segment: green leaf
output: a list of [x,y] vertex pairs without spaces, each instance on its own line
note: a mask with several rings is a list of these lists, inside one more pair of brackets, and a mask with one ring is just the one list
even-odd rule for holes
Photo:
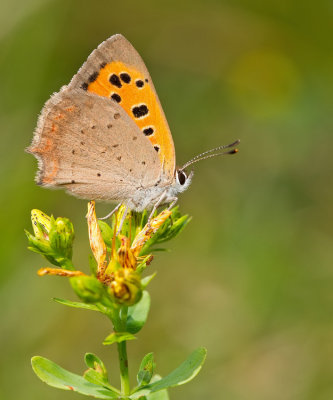
[[106,378],[95,370],[90,368],[84,373],[83,378],[86,379],[89,383],[100,385],[104,387],[111,388]]
[[140,301],[134,305],[129,307],[128,308],[126,327],[127,332],[134,334],[140,331],[144,325],[147,319],[149,311],[150,305],[150,296],[147,291],[143,291],[142,297]]
[[149,354],[145,355],[140,365],[138,374],[137,375],[137,381],[139,386],[147,385],[150,382],[154,372],[156,365],[154,361],[154,358],[153,353],[147,353]]
[[90,270],[93,276],[96,276],[97,274],[97,270],[98,268],[97,263],[95,259],[92,255],[89,255],[89,264]]
[[[168,392],[167,389],[166,389],[156,392],[152,392],[146,395],[146,399],[149,400],[169,400]],[[157,375],[154,375],[152,379],[152,383],[161,379],[161,376]]]
[[152,237],[152,238],[148,240],[142,249],[139,255],[145,255],[152,252],[157,251],[153,246],[170,240],[178,235],[185,227],[189,223],[192,218],[187,215],[181,216],[177,206],[172,209],[171,217],[166,220],[162,226],[160,226],[156,233]]
[[101,234],[103,239],[105,243],[108,247],[111,247],[113,234],[114,233],[112,228],[111,228],[109,224],[101,220],[98,220],[98,224],[101,231]]
[[108,388],[114,391],[118,391],[114,387],[109,384],[107,371],[105,366],[101,359],[94,354],[90,353],[85,353],[85,362],[89,369],[84,373],[83,377],[88,381],[94,384],[100,385]]
[[149,255],[146,256],[139,264],[136,269],[137,272],[141,274],[149,265],[152,257],[150,253]]
[[170,226],[167,232],[164,237],[158,239],[156,243],[162,243],[162,242],[170,240],[175,237],[178,236],[185,227],[190,221],[192,219],[188,215],[184,215],[178,219],[172,224]]
[[82,377],[66,370],[46,358],[36,356],[32,358],[32,367],[37,376],[44,382],[53,387],[65,390],[72,390],[85,395],[102,399],[116,399],[120,396],[117,391],[104,387],[100,385],[92,384]]
[[166,390],[157,391],[159,392],[150,393],[145,396],[147,400],[169,400],[169,398],[167,390],[165,389]]
[[141,285],[143,289],[147,287],[155,276],[156,276],[157,272],[154,273],[141,279]]
[[71,307],[84,309],[102,312],[97,306],[93,304],[89,304],[80,302],[75,302],[63,299],[57,298],[53,298],[54,301],[61,304]]
[[97,370],[104,375],[107,376],[107,371],[105,366],[101,359],[94,354],[92,353],[86,353],[84,359],[86,364],[88,368],[91,368]]
[[127,341],[136,339],[136,337],[130,333],[126,332],[114,332],[107,336],[103,342],[104,345],[110,345],[114,343],[120,343],[124,341]]
[[206,357],[206,348],[198,348],[177,368],[168,375],[161,379],[147,385],[134,393],[131,397],[132,399],[136,399],[143,395],[147,395],[151,392],[155,392],[172,387],[181,385],[186,383],[190,381],[198,374],[201,369]]

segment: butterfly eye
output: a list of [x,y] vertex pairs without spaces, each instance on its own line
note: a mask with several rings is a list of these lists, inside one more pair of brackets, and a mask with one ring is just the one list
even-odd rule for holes
[[177,173],[177,179],[180,185],[184,185],[186,181],[187,177],[184,171],[180,170],[178,170]]

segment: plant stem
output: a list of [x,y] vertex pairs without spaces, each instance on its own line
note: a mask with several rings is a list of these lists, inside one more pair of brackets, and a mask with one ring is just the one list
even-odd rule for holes
[[[130,392],[130,387],[128,367],[127,349],[126,345],[126,341],[121,342],[117,344],[119,361],[120,371],[121,388],[121,392],[124,397],[129,396]],[[120,311],[120,314],[122,330],[124,331],[126,330],[127,310],[128,308],[124,306]]]

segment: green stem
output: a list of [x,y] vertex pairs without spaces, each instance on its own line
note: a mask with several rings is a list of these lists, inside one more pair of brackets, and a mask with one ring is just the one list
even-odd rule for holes
[[[119,362],[120,369],[121,391],[122,395],[126,397],[130,395],[130,387],[128,367],[128,361],[127,352],[126,341],[120,342],[122,343],[117,343]],[[125,331],[126,329],[127,312],[128,308],[124,306],[120,311],[121,325],[122,331]]]

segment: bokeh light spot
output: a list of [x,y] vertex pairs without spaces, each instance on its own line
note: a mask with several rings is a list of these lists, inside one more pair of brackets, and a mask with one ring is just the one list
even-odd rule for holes
[[237,61],[230,72],[228,80],[231,95],[234,100],[236,105],[252,116],[260,118],[271,118],[287,111],[292,106],[299,91],[301,83],[301,78],[292,60],[282,53],[262,50],[258,50],[246,54]]

